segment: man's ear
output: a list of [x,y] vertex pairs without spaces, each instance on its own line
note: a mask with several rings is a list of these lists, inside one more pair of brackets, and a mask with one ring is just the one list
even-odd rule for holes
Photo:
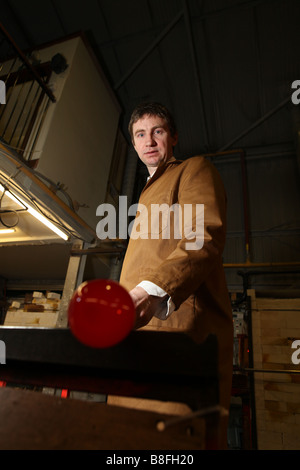
[[173,147],[175,147],[177,145],[178,141],[178,134],[177,133],[172,137],[173,141]]

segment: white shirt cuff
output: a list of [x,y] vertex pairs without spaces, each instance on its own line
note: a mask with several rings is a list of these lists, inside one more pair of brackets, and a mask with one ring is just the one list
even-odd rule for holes
[[160,307],[157,311],[154,316],[161,320],[166,320],[172,313],[175,309],[175,306],[172,300],[164,290],[155,284],[149,281],[143,281],[137,285],[141,287],[150,295],[162,297],[162,302]]

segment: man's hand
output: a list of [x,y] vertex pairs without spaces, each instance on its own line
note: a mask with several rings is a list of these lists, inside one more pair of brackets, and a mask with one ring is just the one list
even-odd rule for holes
[[129,293],[133,301],[136,311],[136,318],[135,329],[137,329],[147,325],[154,315],[156,310],[158,309],[162,301],[161,297],[149,295],[143,288],[138,286],[131,290]]

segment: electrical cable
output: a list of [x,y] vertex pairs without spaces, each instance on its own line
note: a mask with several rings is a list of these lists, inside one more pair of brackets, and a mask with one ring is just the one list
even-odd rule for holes
[[[1,209],[2,203],[6,190],[4,187],[4,190],[0,198],[0,221],[3,226],[10,229],[15,227],[18,225],[19,221],[19,217],[16,210],[3,210]],[[16,215],[17,220],[15,223],[10,225],[4,222],[2,216],[4,213],[12,214],[12,213]]]

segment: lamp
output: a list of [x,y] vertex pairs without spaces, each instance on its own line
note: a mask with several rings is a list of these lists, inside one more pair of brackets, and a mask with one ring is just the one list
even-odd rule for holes
[[0,183],[0,191],[4,192],[5,191],[7,192],[7,196],[13,201],[20,206],[23,205],[31,215],[41,222],[64,240],[68,240],[69,237],[61,230],[49,220],[44,216],[25,202],[20,198],[13,195],[10,190],[6,190]]
[[0,229],[0,235],[13,233],[16,231],[13,229]]

